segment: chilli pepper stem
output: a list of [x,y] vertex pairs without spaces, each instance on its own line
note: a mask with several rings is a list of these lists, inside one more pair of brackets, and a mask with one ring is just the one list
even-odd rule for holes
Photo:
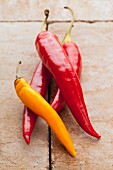
[[71,37],[70,36],[73,25],[75,19],[73,11],[70,7],[64,7],[64,8],[69,10],[70,11],[72,16],[72,20],[69,28],[66,34],[65,35],[63,40],[62,43],[63,44],[67,42],[71,42]]
[[41,31],[47,31],[48,29],[47,18],[48,20],[49,14],[49,10],[47,8],[44,12],[45,16],[45,21],[44,19]]
[[23,62],[19,61],[17,66],[16,69],[16,80],[19,76],[18,75],[20,64]]

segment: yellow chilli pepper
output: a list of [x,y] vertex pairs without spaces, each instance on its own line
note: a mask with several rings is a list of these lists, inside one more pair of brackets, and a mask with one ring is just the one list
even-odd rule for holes
[[61,119],[57,113],[49,104],[39,93],[32,89],[32,88],[24,78],[17,78],[14,83],[14,84],[16,91],[17,94],[21,101],[30,109],[39,116],[43,118],[49,125],[52,129],[61,142],[66,148],[68,151],[72,156],[76,156],[76,154],[73,143],[67,130],[64,124]]

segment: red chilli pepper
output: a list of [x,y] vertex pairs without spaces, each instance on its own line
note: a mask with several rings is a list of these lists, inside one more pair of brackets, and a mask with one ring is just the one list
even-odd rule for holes
[[[72,63],[79,78],[80,78],[82,65],[81,55],[80,54],[78,48],[74,42],[71,42],[63,44],[63,47],[66,53],[69,58],[70,62]],[[58,87],[53,98],[52,103],[51,101],[51,105],[58,113],[65,105],[66,104],[61,92],[61,91]]]
[[[45,96],[47,89],[47,88],[52,77],[52,76],[45,66],[44,66],[42,62],[40,61],[37,66],[34,72],[34,74],[31,81],[30,85],[44,97],[45,97]],[[25,106],[24,105],[23,118],[23,136],[27,144],[31,143],[30,142],[30,137],[32,133],[37,119],[37,115],[30,110],[30,109]],[[47,10],[45,10],[46,14],[46,19],[44,20],[47,20],[49,13],[49,11]],[[44,23],[43,28],[44,26],[46,21],[44,21]]]
[[[68,7],[64,7],[64,8],[69,9],[72,15],[72,19],[73,18],[71,22],[70,27],[66,34],[62,43],[64,44],[62,45],[66,53],[69,58],[70,61],[74,67],[77,74],[79,78],[80,78],[82,66],[82,61],[81,56],[79,50],[77,46],[73,41],[72,43],[70,36],[74,21],[74,15],[72,10]],[[65,106],[65,102],[61,93],[61,91],[58,87],[53,98],[52,103],[51,101],[51,106],[58,112]]]
[[82,129],[89,134],[97,138],[98,138],[102,137],[98,134],[96,132],[93,128],[90,122],[87,111],[83,96],[82,90],[78,77],[72,64],[66,54],[56,35],[48,31],[44,31],[40,33],[39,33],[36,39],[36,41],[35,43],[37,51],[43,63],[51,73],[56,81],[66,102],[72,113],[75,118]]
[[[51,77],[50,71],[49,73],[46,67],[45,67],[41,61],[40,61],[37,66],[31,81],[30,85],[43,96],[45,96],[47,89],[48,86],[52,76]],[[23,135],[26,142],[28,145],[30,142],[30,137],[34,128],[37,118],[37,115],[28,108],[25,106],[24,105],[23,118]]]

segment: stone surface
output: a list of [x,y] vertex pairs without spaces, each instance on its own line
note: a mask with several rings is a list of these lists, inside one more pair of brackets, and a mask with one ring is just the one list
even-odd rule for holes
[[[60,170],[64,169],[69,170],[113,170],[113,132],[112,128],[113,120],[113,113],[112,115],[113,107],[113,75],[112,77],[113,69],[113,50],[112,46],[113,42],[113,22],[101,22],[104,20],[113,20],[113,0],[104,0],[61,0],[57,1],[47,0],[42,1],[38,0],[19,0],[21,1],[13,0],[1,0],[0,3],[0,77],[0,88],[1,86],[0,95],[0,170],[26,170],[37,169],[44,170],[49,169],[49,155],[52,154],[52,162],[51,162],[53,170]],[[22,134],[22,117],[23,105],[16,95],[14,89],[13,84],[15,77],[15,71],[18,60],[22,60],[22,64],[20,70],[19,75],[25,77],[30,82],[34,70],[39,59],[36,52],[34,44],[36,35],[40,31],[41,25],[40,21],[44,18],[43,9],[50,8],[50,21],[54,21],[55,24],[49,24],[49,30],[56,33],[61,41],[69,26],[69,23],[56,23],[66,21],[71,19],[71,16],[68,11],[63,9],[63,7],[68,5],[73,9],[75,14],[75,19],[79,20],[83,20],[84,23],[75,23],[72,33],[72,39],[78,44],[83,58],[83,65],[81,81],[85,99],[88,109],[90,118],[96,130],[102,135],[102,139],[98,141],[81,130],[72,116],[68,108],[66,107],[59,113],[70,133],[75,145],[77,152],[77,158],[72,158],[65,149],[54,134],[52,132],[52,152],[49,153],[48,130],[47,124],[39,117],[34,131],[31,138],[31,143],[28,147],[24,141]],[[84,22],[89,21],[98,20],[102,23],[89,24]],[[51,87],[52,95],[55,88],[55,83]],[[14,24],[10,22],[14,20]]]
[[113,1],[111,0],[106,1],[106,0],[61,0],[56,1],[50,0],[49,1],[47,0],[41,1],[43,0],[18,0],[20,1],[14,0],[1,0],[0,3],[0,21],[14,21],[21,20],[19,21],[34,20],[41,20],[44,18],[43,11],[45,9],[49,8],[51,13],[50,18],[50,20],[66,20],[71,19],[70,13],[62,8],[65,6],[70,6],[74,11],[76,18],[76,19],[85,20],[105,20],[112,19],[113,21]]
[[20,59],[23,63],[20,68],[19,75],[25,77],[30,82],[33,72],[39,60],[38,56],[35,49],[34,42],[37,34],[40,30],[41,25],[37,23],[0,23],[0,71],[1,69],[0,76],[0,88],[1,86],[0,95],[0,169],[3,170],[9,169],[7,170],[29,170],[33,169],[33,170],[37,169],[44,170],[48,169],[49,164],[48,133],[48,127],[45,121],[40,118],[39,117],[34,131],[31,138],[31,142],[29,146],[25,143],[22,134],[22,121],[23,105],[17,96],[15,92],[14,85],[16,66]]
[[[79,24],[76,23],[73,29],[72,34],[72,38],[78,45],[82,55],[83,61],[83,67],[82,71],[81,82],[83,90],[86,103],[91,121],[94,127],[103,137],[99,140],[93,138],[88,135],[82,130],[80,128],[72,116],[70,111],[66,108],[61,111],[60,115],[66,126],[74,142],[76,150],[77,150],[77,154],[76,158],[71,157],[66,150],[62,146],[54,134],[52,134],[52,165],[54,170],[60,170],[64,169],[69,170],[101,170],[113,170],[113,151],[112,153],[113,147],[113,127],[112,129],[113,121],[113,61],[113,50],[112,46],[113,42],[113,23],[108,24],[104,23],[86,24],[87,23]],[[62,39],[65,33],[67,28],[67,24],[52,24],[49,29],[53,31]]]

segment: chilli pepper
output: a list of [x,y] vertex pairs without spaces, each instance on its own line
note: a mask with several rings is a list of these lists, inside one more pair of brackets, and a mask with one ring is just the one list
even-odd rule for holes
[[97,138],[98,138],[102,137],[96,132],[92,126],[90,121],[88,115],[87,109],[85,104],[82,89],[78,77],[75,70],[66,53],[59,41],[57,36],[51,32],[47,31],[42,31],[44,32],[39,33],[36,39],[35,43],[37,51],[43,63],[51,73],[52,74],[60,89],[64,99],[65,99],[66,103],[71,111],[76,120],[82,129],[89,134]]
[[[51,79],[51,75],[49,71],[47,69],[43,64],[40,60],[36,68],[30,84],[32,87],[34,89],[39,92],[42,96],[45,96],[47,89],[48,86]],[[26,142],[28,145],[30,142],[30,137],[35,125],[37,119],[37,115],[35,113],[25,106],[24,105],[23,118],[23,135]]]
[[[62,43],[63,48],[65,51],[67,55],[68,58],[69,56],[69,59],[72,64],[73,65],[78,76],[80,78],[82,66],[82,61],[81,56],[79,50],[77,46],[73,41],[72,43],[70,36],[74,21],[74,15],[72,9],[69,8],[69,7],[65,7],[63,8],[69,9],[72,15],[72,19],[73,18],[71,22],[70,27],[65,36]],[[51,101],[51,106],[58,112],[65,106],[65,102],[61,93],[61,91],[58,87],[53,98],[52,103]]]
[[72,156],[76,156],[76,154],[73,143],[67,130],[64,124],[61,119],[57,113],[43,97],[29,85],[27,81],[23,78],[16,76],[16,81],[15,79],[14,85],[16,92],[21,101],[31,110],[36,114],[41,117],[47,122],[54,132],[61,142],[66,148],[68,151]]
[[[44,66],[42,62],[40,61],[37,66],[34,72],[34,74],[31,81],[30,86],[31,84],[32,88],[39,92],[43,97],[45,96],[47,89],[48,86],[52,76],[45,66]],[[23,116],[23,136],[27,144],[31,143],[30,142],[30,137],[34,128],[37,118],[37,115],[35,113],[25,106],[24,105]],[[46,17],[42,27],[42,30],[44,30],[45,24],[47,19],[49,15],[49,10],[45,10],[44,12],[45,12]]]

